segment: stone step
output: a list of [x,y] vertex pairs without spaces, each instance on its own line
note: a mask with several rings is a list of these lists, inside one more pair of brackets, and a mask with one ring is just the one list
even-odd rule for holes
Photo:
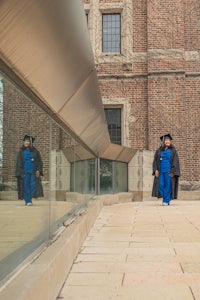
[[200,200],[200,190],[191,190],[189,191],[179,191],[178,194],[178,199],[181,200]]

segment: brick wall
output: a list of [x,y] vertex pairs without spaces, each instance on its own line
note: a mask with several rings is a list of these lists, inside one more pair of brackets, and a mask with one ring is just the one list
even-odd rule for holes
[[133,27],[133,45],[132,43],[133,52],[142,52],[147,51],[147,2],[146,0],[143,0],[139,1],[133,1],[133,8],[132,13],[133,19],[132,17],[132,22],[131,26]]
[[[159,137],[164,134],[170,132],[173,137],[174,144],[178,150],[181,162],[182,180],[191,181],[200,181],[200,155],[198,150],[200,146],[199,138],[200,134],[200,38],[200,0],[164,0],[160,1],[156,0],[132,0],[117,1],[99,0],[91,0],[85,7],[89,13],[89,32],[96,62],[102,96],[105,102],[115,103],[115,99],[126,99],[131,106],[128,117],[129,131],[129,145],[135,149],[155,150],[160,144]],[[101,47],[101,12],[118,12],[119,8],[122,15],[122,53],[118,55],[103,54]]]

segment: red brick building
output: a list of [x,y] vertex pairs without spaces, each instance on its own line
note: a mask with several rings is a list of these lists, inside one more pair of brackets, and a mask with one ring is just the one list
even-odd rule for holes
[[[160,145],[159,136],[169,132],[172,136],[180,157],[183,185],[187,182],[191,188],[199,188],[200,174],[200,140],[200,7],[199,0],[176,1],[168,0],[159,1],[155,0],[84,0],[84,6],[87,17],[88,29],[93,50],[104,107],[108,109],[121,109],[121,144],[138,150],[153,151]],[[14,172],[16,154],[21,144],[21,138],[25,132],[34,132],[37,138],[35,144],[40,150],[44,160],[45,176],[44,180],[48,180],[48,175],[49,158],[46,154],[49,148],[49,117],[44,113],[29,99],[22,94],[15,86],[4,80],[3,87],[4,144],[3,165],[3,175],[5,183],[15,181]],[[63,144],[63,133],[56,124],[53,129],[52,148],[59,149]]]
[[200,182],[200,139],[200,14],[200,0],[161,0],[84,0],[84,6],[87,16],[88,28],[93,49],[104,106],[111,108],[120,107],[122,116],[122,144],[136,149],[155,150],[160,144],[159,137],[168,132],[172,135],[176,148],[178,149],[181,163],[182,181],[195,182]]

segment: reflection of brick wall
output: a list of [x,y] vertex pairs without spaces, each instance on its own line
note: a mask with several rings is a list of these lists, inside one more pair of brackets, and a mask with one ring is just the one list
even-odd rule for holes
[[[110,0],[92,0],[83,2],[88,15],[88,28],[93,49],[103,100],[110,105],[120,104],[118,99],[125,99],[128,103],[128,123],[129,131],[127,144],[136,149],[143,149],[154,150],[160,145],[159,136],[166,133],[170,132],[174,139],[174,144],[178,149],[181,162],[182,180],[200,181],[200,143],[199,139],[200,133],[200,30],[199,0],[176,1],[172,0],[142,0],[138,1],[126,0],[122,1]],[[101,34],[102,27],[101,20],[101,13],[114,13],[121,12],[121,55],[103,54],[101,49],[102,45]],[[125,136],[122,141],[127,141]]]
[[[3,182],[15,182],[15,170],[16,156],[19,149],[23,144],[22,138],[26,133],[31,134],[36,138],[34,145],[40,152],[41,154],[44,166],[44,180],[49,181],[49,160],[50,138],[50,124],[49,117],[43,112],[29,99],[20,92],[16,87],[6,80],[3,80],[3,99],[4,103],[3,110],[3,165],[2,173],[3,177]],[[54,125],[52,127],[52,145],[53,149],[57,149],[59,146],[59,138],[60,130],[58,126]]]

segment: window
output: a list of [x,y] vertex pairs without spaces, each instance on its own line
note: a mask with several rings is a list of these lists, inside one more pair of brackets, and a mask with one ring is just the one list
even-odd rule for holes
[[108,125],[109,135],[110,133],[110,138],[112,143],[119,144],[121,145],[121,108],[105,108],[105,113]]
[[102,51],[105,53],[120,53],[121,51],[121,15],[119,14],[103,14],[102,17]]

